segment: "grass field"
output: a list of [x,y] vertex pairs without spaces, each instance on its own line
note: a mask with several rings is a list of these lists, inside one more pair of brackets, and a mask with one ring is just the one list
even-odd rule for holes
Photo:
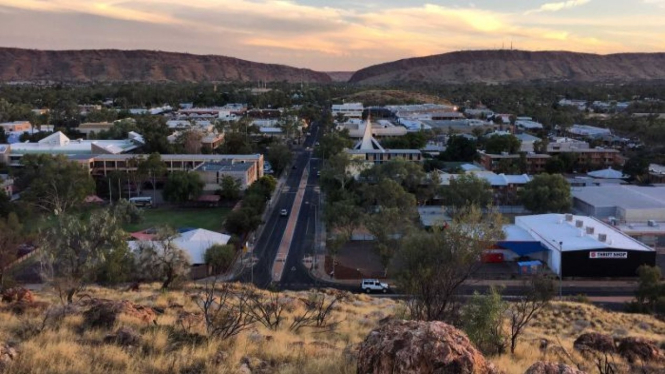
[[221,231],[225,218],[232,211],[228,208],[192,208],[186,209],[166,208],[143,209],[143,219],[140,224],[130,224],[123,227],[127,232],[135,232],[154,227],[167,225],[176,228],[187,227],[208,229],[214,231]]

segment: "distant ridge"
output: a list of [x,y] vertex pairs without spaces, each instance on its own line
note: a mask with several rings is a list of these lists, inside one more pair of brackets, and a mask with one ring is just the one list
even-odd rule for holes
[[587,82],[660,80],[665,79],[665,53],[627,53],[604,55],[557,51],[534,52],[514,50],[480,50],[478,51],[462,51],[424,57],[412,58],[371,66],[358,71],[349,79],[351,83],[376,84],[419,82],[444,83],[495,83],[549,81],[572,81]]
[[307,69],[301,69],[282,65],[257,63],[230,57],[142,50],[76,50],[54,51],[8,48],[0,48],[0,82],[69,82],[76,83],[99,82],[189,82],[212,81],[229,82],[274,81],[327,83],[333,81],[327,74]]

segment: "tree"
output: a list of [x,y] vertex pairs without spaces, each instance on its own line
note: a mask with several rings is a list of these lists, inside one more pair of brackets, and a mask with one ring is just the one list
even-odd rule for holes
[[650,314],[656,312],[659,302],[665,294],[665,287],[661,282],[661,269],[657,266],[653,266],[643,265],[639,267],[637,272],[639,277],[638,287],[635,293],[637,306],[638,304],[640,311],[648,311]]
[[444,229],[435,229],[434,232],[414,231],[405,239],[396,255],[395,263],[400,265],[396,270],[399,288],[411,296],[408,305],[413,318],[430,321],[437,320],[455,322],[457,315],[457,290],[478,268],[480,264],[479,258],[482,252],[503,237],[501,214],[492,211],[485,215],[477,208],[473,208],[456,218],[450,226]]
[[70,209],[82,203],[85,198],[94,193],[95,188],[94,181],[87,170],[79,164],[68,160],[65,156],[35,155],[25,155],[21,161],[23,168],[20,179],[20,185],[27,188],[21,198],[46,212],[64,213]]
[[476,142],[465,137],[455,135],[448,138],[446,150],[439,155],[439,159],[445,161],[468,162],[472,162],[477,156]]
[[143,136],[145,143],[143,150],[147,153],[154,153],[167,154],[172,153],[172,146],[168,140],[168,136],[171,132],[166,124],[166,118],[162,116],[145,115],[136,118],[136,127],[139,133]]
[[204,259],[206,264],[212,267],[214,275],[226,271],[232,264],[236,254],[235,246],[231,245],[222,245],[216,244],[207,249],[204,255]]
[[186,154],[201,154],[202,144],[201,142],[204,136],[202,132],[196,129],[189,129],[181,132],[178,136],[176,140],[176,145],[179,147],[178,152]]
[[564,173],[566,170],[566,166],[563,161],[556,156],[555,156],[546,161],[545,170],[548,174],[557,174]]
[[235,200],[239,198],[241,191],[241,183],[236,179],[230,176],[226,175],[221,178],[220,184],[221,189],[220,194],[221,198],[229,200]]
[[5,289],[6,271],[11,264],[17,259],[18,251],[18,246],[22,238],[21,236],[22,227],[15,212],[11,212],[7,219],[0,218],[0,290]]
[[570,210],[572,202],[570,186],[566,179],[560,174],[541,174],[536,176],[529,182],[524,187],[520,192],[520,199],[525,208],[536,214],[545,213],[562,213]]
[[517,153],[520,149],[521,145],[521,141],[513,135],[495,135],[487,139],[485,146],[486,153],[491,154],[500,154],[506,152],[509,154],[513,154]]
[[120,220],[108,210],[94,211],[87,219],[71,215],[58,215],[54,226],[46,231],[41,242],[41,263],[43,276],[59,293],[61,299],[71,303],[74,295],[80,291],[85,285],[97,279],[98,270],[115,251],[126,251],[126,234],[120,227]]
[[472,206],[481,207],[486,207],[492,203],[493,195],[491,186],[489,182],[472,174],[462,174],[454,178],[450,179],[450,184],[442,189],[442,195],[445,206],[449,207],[455,213],[462,211]]
[[244,207],[242,208],[231,212],[226,218],[224,226],[227,231],[238,236],[241,236],[256,229],[261,223],[261,213],[257,213],[251,208]]
[[508,312],[510,328],[511,353],[514,354],[517,342],[524,329],[538,313],[548,305],[555,293],[555,289],[553,281],[548,278],[540,276],[535,276],[529,280],[528,289],[524,296],[520,296],[518,300],[509,304]]
[[348,154],[344,152],[331,156],[325,163],[321,170],[320,182],[323,190],[330,193],[336,190],[345,191],[347,186],[352,180],[353,176],[349,168],[352,162]]
[[190,259],[189,254],[179,247],[174,241],[180,235],[174,230],[167,227],[163,227],[158,229],[154,239],[150,241],[139,241],[137,247],[138,256],[137,263],[140,274],[152,280],[157,280],[162,282],[162,289],[167,289],[176,281],[186,277],[189,272],[190,266]]
[[248,138],[245,134],[231,132],[229,133],[225,133],[224,143],[218,148],[219,152],[223,154],[250,154],[254,153],[254,151],[251,144],[249,143]]
[[199,175],[199,174],[193,172],[179,171],[175,171],[170,173],[164,187],[163,194],[165,201],[180,203],[189,201],[198,197],[202,193],[204,185]]
[[649,159],[642,157],[632,157],[626,161],[623,167],[623,173],[629,176],[631,180],[635,181],[642,182],[648,179],[649,175]]
[[137,166],[137,172],[136,172],[140,179],[142,184],[145,184],[145,182],[150,181],[154,190],[156,182],[156,179],[164,176],[167,172],[167,168],[163,161],[162,161],[160,153],[151,153],[145,158],[139,160]]
[[476,292],[465,305],[462,311],[463,321],[462,328],[473,343],[485,354],[490,355],[503,353],[506,345],[506,339],[503,326],[505,319],[504,314],[506,310],[506,304],[502,299],[501,293],[495,287],[491,287],[489,293],[485,295],[481,295]]
[[291,151],[286,145],[282,144],[275,144],[271,146],[266,155],[266,158],[278,175],[291,163],[293,157],[293,153]]
[[321,137],[318,145],[315,150],[315,155],[326,160],[335,155],[342,153],[344,149],[351,148],[353,144],[348,135],[348,131],[333,131]]

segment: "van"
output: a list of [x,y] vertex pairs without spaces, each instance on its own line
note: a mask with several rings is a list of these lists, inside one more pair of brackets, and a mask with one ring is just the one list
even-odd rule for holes
[[151,207],[153,203],[152,197],[133,197],[129,199],[129,202],[133,204],[138,207]]

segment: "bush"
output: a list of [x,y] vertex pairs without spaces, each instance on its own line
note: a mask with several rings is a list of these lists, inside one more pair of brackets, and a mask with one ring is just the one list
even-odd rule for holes
[[463,310],[463,329],[467,334],[470,340],[484,353],[488,355],[497,354],[502,354],[505,350],[507,341],[503,331],[504,313],[506,309],[506,305],[501,298],[501,294],[493,287],[487,295],[474,294],[465,306]]
[[225,272],[232,264],[235,257],[236,251],[233,245],[226,244],[228,245],[214,245],[207,249],[204,256],[205,263],[212,266],[214,274]]

